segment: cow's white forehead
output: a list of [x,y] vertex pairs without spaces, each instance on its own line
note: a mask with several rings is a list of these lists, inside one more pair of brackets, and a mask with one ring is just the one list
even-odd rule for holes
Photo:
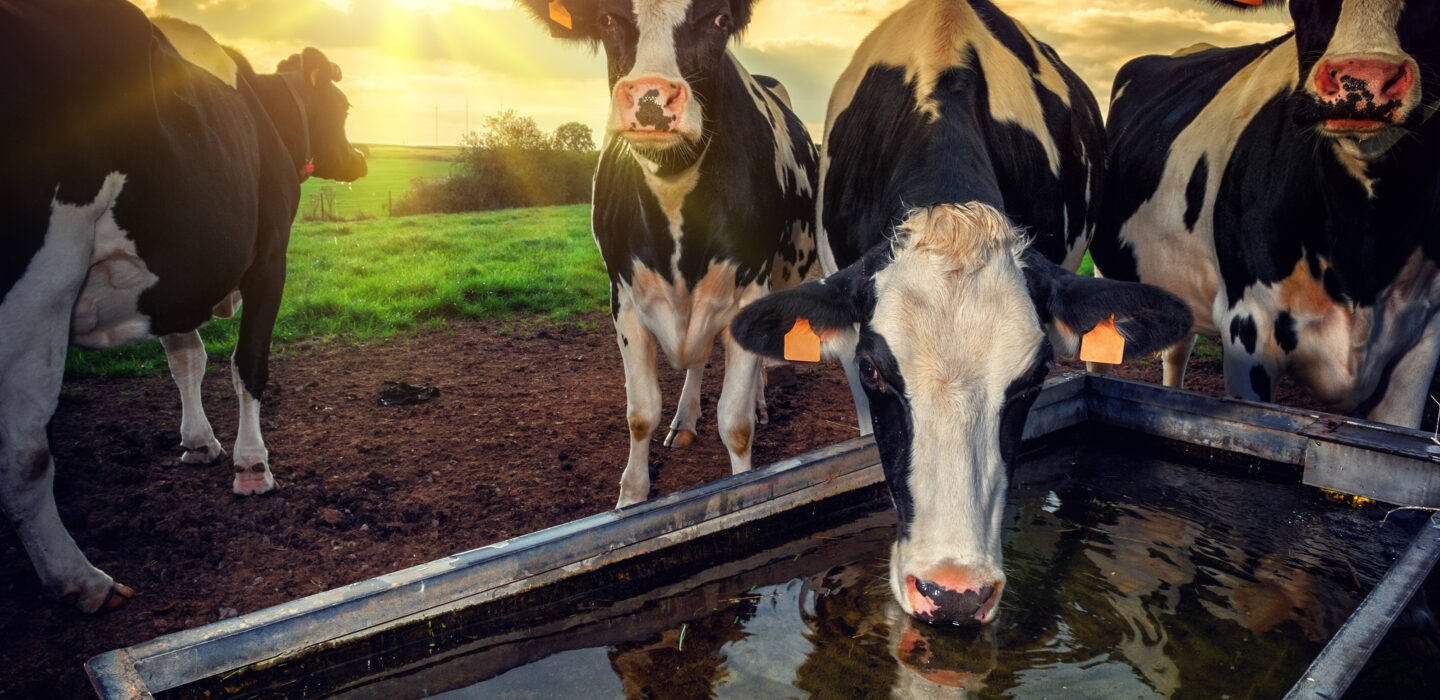
[[966,394],[1000,392],[1029,365],[1044,335],[1029,295],[1018,256],[1026,244],[1002,216],[990,209],[976,210],[960,207],[941,207],[928,216],[915,214],[906,223],[893,251],[894,262],[875,276],[876,305],[871,327],[885,339],[899,366],[911,397],[949,403]]
[[684,20],[693,0],[635,0],[633,5],[638,27],[643,34],[648,29],[674,28],[680,25]]
[[1326,49],[1326,55],[1333,56],[1360,53],[1386,53],[1396,55],[1403,55],[1398,36],[1398,22],[1404,6],[1403,0],[1344,0],[1335,29]]

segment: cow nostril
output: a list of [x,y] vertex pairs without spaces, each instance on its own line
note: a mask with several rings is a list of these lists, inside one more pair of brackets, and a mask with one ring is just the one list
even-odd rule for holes
[[[1382,85],[1381,93],[1385,95],[1390,95],[1397,85],[1406,80],[1409,72],[1408,65],[1401,63],[1397,68],[1393,75]],[[1404,87],[1408,88],[1408,82]]]

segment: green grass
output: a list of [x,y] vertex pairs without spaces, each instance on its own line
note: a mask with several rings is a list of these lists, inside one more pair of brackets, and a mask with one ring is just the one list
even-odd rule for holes
[[296,222],[315,217],[322,192],[327,191],[334,196],[334,214],[346,219],[388,216],[390,197],[398,199],[409,191],[414,178],[433,178],[449,176],[452,161],[459,152],[457,147],[438,147],[369,145],[368,175],[353,183],[339,183],[312,177],[302,184],[302,194]]
[[[344,337],[349,340],[384,338],[422,328],[439,327],[451,320],[491,318],[520,314],[537,314],[559,319],[607,307],[609,287],[603,264],[591,238],[587,204],[466,214],[417,216],[334,223],[314,222],[296,224],[292,232],[286,289],[275,331],[275,346],[310,337]],[[66,370],[73,376],[94,374],[133,375],[162,371],[166,366],[158,340],[135,346],[101,351],[69,350]],[[210,355],[229,356],[238,332],[238,318],[215,320],[201,331]]]

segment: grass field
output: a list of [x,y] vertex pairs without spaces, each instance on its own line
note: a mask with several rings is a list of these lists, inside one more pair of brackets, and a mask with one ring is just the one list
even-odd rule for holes
[[[609,282],[589,231],[588,205],[567,206],[448,215],[431,215],[346,222],[309,222],[296,224],[292,232],[286,289],[275,331],[275,347],[299,338],[345,336],[348,340],[381,338],[423,327],[442,326],[447,320],[501,317],[518,313],[541,314],[559,318],[607,307]],[[66,371],[74,376],[92,374],[131,375],[162,371],[167,367],[158,340],[135,346],[99,351],[69,350]],[[214,321],[201,331],[210,354],[228,356],[233,349],[239,317]]]
[[451,162],[460,151],[457,147],[369,145],[369,174],[354,183],[341,183],[315,178],[311,178],[302,184],[302,196],[296,222],[316,218],[322,193],[326,191],[333,195],[333,212],[341,218],[352,219],[359,217],[386,217],[389,213],[388,207],[391,196],[397,199],[409,191],[413,178],[435,178],[449,175]]

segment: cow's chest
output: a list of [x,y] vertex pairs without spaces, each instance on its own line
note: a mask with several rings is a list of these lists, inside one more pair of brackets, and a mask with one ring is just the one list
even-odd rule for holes
[[737,311],[747,302],[762,296],[769,286],[760,282],[738,285],[734,262],[714,262],[693,286],[682,277],[667,275],[636,262],[630,280],[618,282],[616,290],[616,306],[631,308],[640,322],[655,338],[674,366],[683,368],[700,367],[707,361],[716,337],[724,331]]
[[636,188],[627,192],[626,182],[613,189],[597,185],[594,233],[611,278],[614,309],[633,312],[677,368],[701,367],[707,360],[716,339],[743,304],[764,294],[769,288],[768,276],[760,269],[727,252],[725,231],[713,230],[709,223],[686,213],[706,209],[692,200],[715,195],[698,189],[699,167],[679,177],[663,179],[646,174]]

